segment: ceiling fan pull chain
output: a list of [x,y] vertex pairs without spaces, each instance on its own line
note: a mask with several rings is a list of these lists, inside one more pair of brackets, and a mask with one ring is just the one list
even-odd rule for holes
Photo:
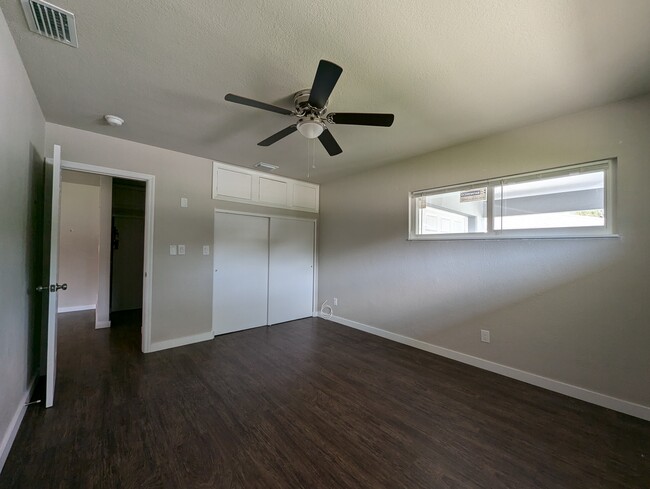
[[310,170],[316,168],[315,161],[315,139],[307,139],[307,178],[310,178]]
[[310,156],[310,150],[312,142],[312,140],[308,139],[307,140],[307,177],[309,180],[310,176],[310,160],[309,162]]

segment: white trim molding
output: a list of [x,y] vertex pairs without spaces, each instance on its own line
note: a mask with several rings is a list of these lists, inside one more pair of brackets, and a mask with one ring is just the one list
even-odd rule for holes
[[111,324],[111,323],[110,319],[109,321],[97,321],[95,324],[95,329],[101,329],[110,328]]
[[0,472],[1,472],[7,459],[12,446],[15,440],[16,436],[25,414],[27,408],[27,404],[31,397],[35,386],[36,376],[34,376],[19,403],[13,417],[4,434],[0,443]]
[[613,397],[600,393],[504,365],[435,345],[338,316],[327,318],[320,314],[321,318],[325,319],[406,345],[492,372],[571,397],[635,417],[650,421],[650,407]]
[[151,343],[149,352],[154,352],[187,345],[197,343],[214,339],[214,334],[211,330],[210,332],[202,333],[198,334],[174,339]]
[[82,311],[93,310],[97,309],[95,304],[91,304],[89,305],[70,306],[68,307],[58,307],[57,312],[58,313],[62,313],[73,312]]

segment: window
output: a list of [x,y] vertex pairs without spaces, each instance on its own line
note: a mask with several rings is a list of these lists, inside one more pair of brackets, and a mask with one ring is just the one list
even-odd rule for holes
[[555,169],[492,179],[485,181],[413,192],[410,196],[410,239],[453,239],[527,237],[562,237],[612,235],[612,203],[614,160],[608,160]]

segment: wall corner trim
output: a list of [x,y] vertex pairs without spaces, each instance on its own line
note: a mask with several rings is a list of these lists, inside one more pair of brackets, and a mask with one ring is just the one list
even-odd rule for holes
[[7,459],[12,446],[27,409],[27,404],[32,396],[36,381],[36,375],[31,380],[27,389],[21,399],[14,415],[4,434],[0,443],[0,472],[1,472]]
[[[558,393],[635,417],[650,421],[650,407],[613,397],[570,384],[483,359],[401,335],[338,316],[333,316],[328,320],[356,329],[431,353],[508,377]],[[328,319],[321,314],[321,318]]]
[[214,339],[214,333],[210,330],[209,332],[163,341],[151,343],[148,353],[159,351],[182,346]]

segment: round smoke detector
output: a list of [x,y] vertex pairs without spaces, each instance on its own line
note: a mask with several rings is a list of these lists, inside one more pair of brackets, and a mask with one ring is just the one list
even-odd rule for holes
[[121,118],[117,116],[113,115],[105,115],[104,118],[109,125],[115,127],[119,127],[123,125],[125,121]]

